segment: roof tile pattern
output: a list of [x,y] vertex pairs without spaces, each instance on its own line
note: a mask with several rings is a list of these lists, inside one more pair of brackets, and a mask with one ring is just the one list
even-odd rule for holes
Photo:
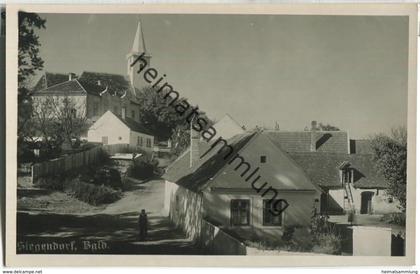
[[344,162],[348,162],[355,171],[354,176],[354,186],[358,188],[386,188],[386,179],[376,170],[374,162],[371,155],[342,154],[332,153],[288,153],[296,163],[300,165],[313,182],[321,186],[328,187],[341,187],[341,184],[339,172],[339,168]]

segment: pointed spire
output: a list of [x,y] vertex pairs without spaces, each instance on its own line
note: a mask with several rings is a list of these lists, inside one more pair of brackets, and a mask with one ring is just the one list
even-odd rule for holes
[[144,36],[142,28],[141,22],[139,19],[137,29],[133,43],[131,53],[140,53],[147,52],[145,43]]

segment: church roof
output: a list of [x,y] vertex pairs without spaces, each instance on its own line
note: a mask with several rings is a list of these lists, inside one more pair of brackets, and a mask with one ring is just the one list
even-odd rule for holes
[[108,87],[108,92],[114,95],[122,96],[132,87],[128,81],[124,76],[117,74],[106,73],[94,72],[88,72],[84,71],[79,78],[80,82],[87,85],[94,86],[98,86],[98,81],[100,81],[100,86],[103,87],[102,90],[106,87]]

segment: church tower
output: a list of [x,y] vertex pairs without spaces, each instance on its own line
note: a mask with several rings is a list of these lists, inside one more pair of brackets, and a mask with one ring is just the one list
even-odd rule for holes
[[129,79],[131,85],[140,90],[148,85],[141,76],[142,75],[136,74],[143,62],[139,61],[133,66],[130,65],[136,60],[136,58],[144,53],[144,59],[147,60],[148,66],[150,63],[151,55],[147,51],[143,33],[142,26],[139,19],[136,32],[131,51],[127,55],[127,71]]

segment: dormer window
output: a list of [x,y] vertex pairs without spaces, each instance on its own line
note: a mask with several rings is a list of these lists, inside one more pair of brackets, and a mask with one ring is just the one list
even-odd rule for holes
[[354,170],[351,168],[346,168],[341,170],[342,174],[342,183],[353,183],[354,179]]
[[345,161],[338,167],[340,172],[341,183],[353,183],[354,181],[354,170],[351,166],[351,164],[347,161]]

